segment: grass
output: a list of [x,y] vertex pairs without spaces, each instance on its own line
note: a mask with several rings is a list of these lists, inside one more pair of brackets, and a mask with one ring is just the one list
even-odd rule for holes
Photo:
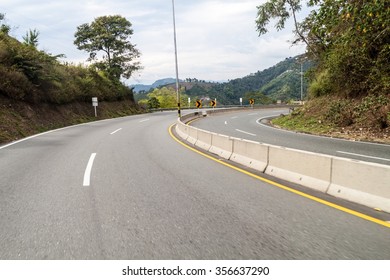
[[306,116],[302,114],[298,113],[293,113],[293,114],[285,116],[280,117],[272,120],[272,124],[285,129],[301,132],[313,134],[327,134],[333,131],[334,129],[332,126],[325,124],[317,118],[310,116]]
[[278,127],[289,130],[311,134],[322,135],[359,141],[372,141],[382,143],[390,143],[390,96],[369,96],[359,99],[346,99],[330,96],[316,98],[311,100],[302,107],[296,109],[289,115],[280,117],[272,120],[272,124]]

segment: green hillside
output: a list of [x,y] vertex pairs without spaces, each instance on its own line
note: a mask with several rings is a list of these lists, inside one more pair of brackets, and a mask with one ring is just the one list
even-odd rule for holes
[[[248,104],[249,96],[267,96],[268,103],[280,100],[286,102],[292,100],[299,100],[301,93],[301,81],[299,56],[292,58],[288,58],[269,68],[249,75],[242,78],[234,79],[224,83],[209,82],[196,80],[192,81],[180,82],[181,92],[193,100],[207,97],[213,99],[217,98],[219,104],[228,105],[238,105],[240,98],[244,98],[243,103]],[[146,100],[149,95],[152,91],[136,94],[136,100]],[[311,63],[307,61],[303,63],[303,71],[306,72],[311,67]],[[307,81],[304,77],[303,88],[303,92],[307,92]],[[174,88],[176,84],[170,84],[162,87]],[[264,98],[260,98],[256,103],[260,104]]]
[[23,43],[8,35],[7,29],[1,28],[0,34],[0,144],[50,129],[88,121],[96,120],[91,103],[91,97],[99,97],[99,118],[122,116],[139,112],[138,105],[135,103],[132,90],[117,80],[111,79],[104,71],[100,71],[93,67],[85,67],[78,65],[72,65],[60,62],[61,55],[54,55],[38,50],[35,44],[24,42]]
[[[244,98],[249,94],[254,93],[263,94],[276,102],[276,100],[288,101],[292,99],[296,100],[300,99],[301,84],[300,65],[297,59],[300,57],[296,57],[292,58],[288,58],[269,68],[241,78],[231,80],[226,83],[206,84],[208,86],[203,87],[203,95],[209,96],[211,99],[217,98],[221,104],[231,105],[235,104],[239,104],[239,99]],[[194,87],[189,90],[186,90],[186,94],[190,96],[199,96],[201,92],[202,83],[199,83],[197,87]],[[310,66],[310,62],[305,62],[303,65],[304,72],[306,72]],[[304,92],[306,92],[307,86],[306,80],[304,83]],[[244,100],[244,103],[248,104],[248,100]]]
[[[314,133],[319,132],[338,137],[344,137],[362,140],[371,140],[390,143],[390,9],[388,1],[373,1],[355,0],[333,1],[285,1],[268,0],[258,7],[257,30],[260,36],[268,32],[270,20],[277,21],[277,29],[282,29],[286,20],[293,20],[295,24],[294,37],[294,42],[305,43],[307,52],[306,56],[316,63],[310,73],[307,101],[304,107],[285,117],[273,122],[287,128]],[[306,4],[311,11],[301,22],[297,21],[297,15]]]

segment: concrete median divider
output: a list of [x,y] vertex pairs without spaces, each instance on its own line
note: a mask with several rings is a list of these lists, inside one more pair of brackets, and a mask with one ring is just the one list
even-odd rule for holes
[[265,173],[276,177],[314,189],[325,193],[330,185],[332,157],[303,151],[290,149],[282,147],[270,146],[269,149],[269,161]]
[[227,136],[218,134],[212,133],[212,144],[209,151],[221,157],[226,159],[230,159],[231,156],[233,151],[233,142],[231,138]]
[[209,150],[212,144],[212,134],[209,132],[204,130],[200,130],[200,128],[197,133],[197,140],[195,144],[195,146],[207,151]]
[[333,158],[331,183],[327,193],[333,196],[365,205],[374,208],[380,208],[380,209],[390,213],[390,166],[383,165],[372,163],[362,162],[340,158]]
[[292,149],[264,144],[247,140],[235,138],[199,129],[185,124],[179,118],[176,128],[177,133],[181,138],[198,147],[221,157],[287,181],[308,187],[327,194],[374,208],[378,208],[390,213],[390,166],[352,160]]
[[264,172],[268,164],[268,152],[269,146],[267,145],[252,141],[242,139],[232,138],[233,142],[233,152],[230,158],[231,161],[241,164],[247,167],[252,168],[259,171]]
[[186,140],[190,143],[194,145],[195,145],[196,141],[197,141],[198,133],[198,129],[190,126],[186,126],[188,127],[188,138]]
[[177,122],[176,127],[176,132],[183,140],[187,140],[187,139],[189,135],[189,131],[188,133],[189,128],[185,124],[181,122]]

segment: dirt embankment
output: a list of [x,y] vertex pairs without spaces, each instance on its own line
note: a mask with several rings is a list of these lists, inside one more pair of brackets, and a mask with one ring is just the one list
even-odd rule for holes
[[20,101],[16,101],[0,95],[0,144],[7,143],[22,138],[38,133],[57,128],[102,119],[118,117],[141,113],[143,111],[131,100],[127,100],[111,102],[99,102],[97,109],[99,117],[95,118],[92,103],[82,102],[75,102],[63,105],[47,104],[48,103],[34,104]]
[[390,95],[385,96],[369,96],[359,99],[346,99],[327,97],[313,99],[305,104],[305,106],[296,110],[290,115],[275,119],[271,122],[277,126],[291,130],[308,133],[348,139],[356,141],[363,141],[376,142],[390,144]]

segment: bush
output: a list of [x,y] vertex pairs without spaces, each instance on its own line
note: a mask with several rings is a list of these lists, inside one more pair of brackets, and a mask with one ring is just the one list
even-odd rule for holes
[[92,97],[96,96],[102,101],[114,101],[127,99],[134,102],[134,99],[132,90],[116,80],[109,79],[106,73],[97,70],[93,67],[88,68],[79,65],[61,64],[58,60],[58,56],[54,56],[38,50],[32,46],[24,45],[6,34],[0,32],[0,76],[2,77],[0,81],[0,94],[4,95],[12,99],[23,100],[31,102],[44,102],[58,104],[63,104],[78,101],[85,101],[90,102]]
[[328,111],[325,116],[326,120],[339,126],[348,126],[352,124],[353,124],[353,107],[351,107],[350,102],[349,100],[336,100],[331,103]]
[[309,95],[312,99],[313,98],[319,97],[327,95],[331,93],[331,88],[329,74],[327,70],[326,70],[317,74],[317,75],[314,80],[312,80],[310,84],[308,89]]

